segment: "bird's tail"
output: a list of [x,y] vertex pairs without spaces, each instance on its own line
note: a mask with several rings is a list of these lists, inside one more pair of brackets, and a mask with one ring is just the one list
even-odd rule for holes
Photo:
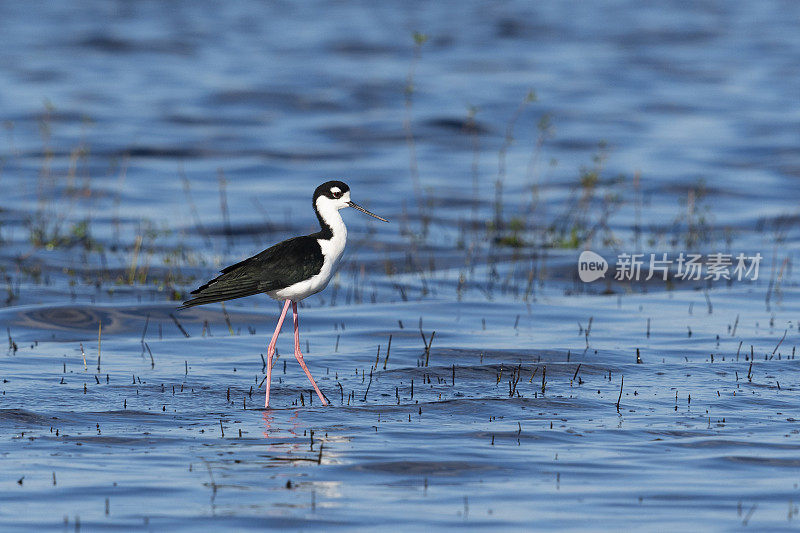
[[191,292],[197,296],[184,302],[177,310],[181,310],[200,305],[225,301],[244,297],[256,294],[263,291],[259,289],[257,280],[251,280],[240,278],[226,278],[225,274]]

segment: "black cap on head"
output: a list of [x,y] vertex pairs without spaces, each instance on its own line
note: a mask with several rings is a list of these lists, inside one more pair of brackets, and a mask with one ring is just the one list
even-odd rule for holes
[[327,198],[334,199],[340,198],[344,193],[350,190],[347,184],[338,180],[332,180],[324,183],[317,187],[313,196],[314,201],[321,196],[326,196]]

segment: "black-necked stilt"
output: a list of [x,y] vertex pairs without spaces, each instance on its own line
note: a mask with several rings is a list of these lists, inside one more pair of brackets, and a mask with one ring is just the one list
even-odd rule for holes
[[335,272],[346,244],[347,230],[338,210],[351,207],[385,222],[389,222],[351,201],[349,186],[343,182],[334,180],[321,184],[315,191],[313,197],[314,209],[321,227],[320,231],[309,235],[296,237],[281,242],[252,257],[223,269],[221,275],[191,292],[195,297],[184,302],[178,309],[234,299],[264,292],[276,300],[286,300],[268,348],[265,409],[269,407],[269,401],[272,361],[278,336],[290,304],[293,311],[295,356],[313,386],[323,405],[327,403],[304,362],[299,343],[299,326],[297,302],[324,289]]

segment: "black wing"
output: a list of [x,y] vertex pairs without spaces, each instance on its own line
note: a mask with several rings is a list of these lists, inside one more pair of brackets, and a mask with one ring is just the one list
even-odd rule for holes
[[324,260],[320,246],[316,239],[310,236],[302,236],[283,241],[243,261],[227,267],[221,271],[221,275],[191,292],[195,297],[184,302],[178,309],[183,309],[194,306],[234,299],[284,288],[311,277],[320,271]]

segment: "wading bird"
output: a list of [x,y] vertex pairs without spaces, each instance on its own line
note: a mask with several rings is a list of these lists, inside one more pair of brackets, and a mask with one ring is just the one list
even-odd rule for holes
[[278,336],[290,304],[293,311],[295,356],[324,406],[328,404],[304,362],[299,343],[299,322],[297,302],[324,289],[336,271],[346,244],[347,229],[338,210],[351,207],[385,222],[389,222],[351,201],[349,186],[341,181],[328,181],[316,188],[313,197],[313,207],[320,224],[320,231],[309,235],[295,237],[279,243],[252,257],[223,269],[221,275],[192,291],[193,298],[184,302],[178,309],[239,298],[264,292],[275,300],[286,300],[268,349],[265,408],[269,407],[270,386],[273,357]]

